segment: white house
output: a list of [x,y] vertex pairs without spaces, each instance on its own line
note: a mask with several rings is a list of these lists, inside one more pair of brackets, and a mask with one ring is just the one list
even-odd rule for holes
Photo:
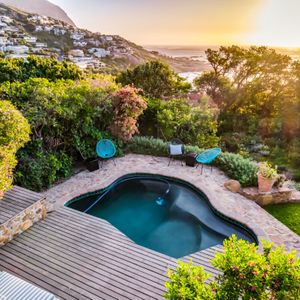
[[36,43],[37,39],[36,37],[32,36],[25,36],[24,39],[26,42],[31,43]]
[[0,15],[0,19],[1,21],[6,23],[9,24],[13,22],[13,18],[12,20],[10,17],[3,15],[1,17]]
[[73,45],[77,47],[84,47],[88,44],[87,43],[86,41],[75,41],[77,40],[73,41]]
[[109,56],[111,54],[110,51],[107,50],[103,48],[90,48],[88,51],[89,53],[94,55],[95,57],[100,58]]
[[6,45],[8,40],[7,37],[5,37],[1,36],[0,39],[0,45],[2,46]]
[[80,40],[84,38],[84,34],[83,34],[79,32],[75,32],[70,35],[71,39],[79,41]]
[[84,57],[84,52],[82,50],[78,49],[73,49],[68,52],[69,56],[78,57]]
[[47,43],[37,42],[35,44],[36,49],[37,48],[46,48],[47,47]]
[[52,30],[54,35],[60,36],[65,34],[66,32],[66,30],[61,28],[53,28],[53,30]]
[[44,27],[39,25],[35,27],[35,32],[41,32],[45,29],[42,28]]
[[28,52],[29,51],[29,47],[28,47],[24,45],[15,45],[11,46],[6,46],[5,48],[5,52],[11,52],[15,54],[23,54]]

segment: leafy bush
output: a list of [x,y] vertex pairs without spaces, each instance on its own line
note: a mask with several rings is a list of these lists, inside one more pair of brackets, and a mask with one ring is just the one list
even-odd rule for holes
[[211,300],[215,299],[213,291],[210,285],[205,284],[205,281],[211,276],[205,273],[203,266],[194,266],[191,261],[185,264],[179,261],[179,264],[175,272],[168,270],[168,276],[170,279],[170,281],[165,283],[165,286],[168,292],[164,295],[165,299],[174,300],[195,300],[193,299],[202,300]]
[[111,126],[111,130],[114,135],[122,140],[130,140],[135,133],[138,133],[137,120],[146,108],[147,104],[141,96],[137,94],[138,91],[135,87],[127,86],[122,88],[113,94],[113,123]]
[[245,158],[238,154],[229,153],[225,152],[220,155],[216,160],[216,165],[222,169],[229,177],[238,180],[242,186],[253,186],[257,185],[257,177],[258,167],[257,163],[252,160],[248,158]]
[[65,61],[61,62],[54,58],[40,58],[36,56],[31,56],[25,59],[21,58],[17,59],[13,58],[0,58],[0,82],[4,82],[7,81],[11,82],[20,81],[25,81],[31,78],[47,78],[52,81],[60,79],[69,79],[76,80],[81,78],[83,74],[77,66],[71,63]]
[[13,169],[17,162],[15,156],[17,150],[23,146],[29,139],[30,128],[28,122],[16,108],[8,101],[0,100],[0,194],[1,194],[11,187],[13,176]]
[[125,151],[131,153],[159,156],[168,156],[168,150],[167,143],[160,139],[156,139],[152,137],[147,137],[135,136],[126,144]]
[[51,151],[47,151],[43,150],[39,141],[34,142],[36,143],[31,143],[27,149],[19,151],[18,155],[19,163],[16,170],[15,175],[15,182],[20,185],[31,190],[40,191],[48,187],[60,178],[64,178],[70,176],[72,169],[72,158],[65,153],[61,151],[57,152]]
[[[3,83],[0,87],[0,95],[9,99],[21,110],[30,123],[32,129],[31,144],[26,147],[22,153],[18,168],[18,175],[15,182],[24,186],[39,190],[53,183],[53,178],[57,179],[64,174],[57,165],[56,159],[60,158],[59,153],[63,152],[70,156],[75,160],[80,156],[84,159],[95,156],[95,147],[97,140],[103,136],[102,132],[107,131],[111,123],[112,107],[111,94],[117,89],[117,85],[108,76],[99,76],[93,80],[71,81],[60,80],[53,82],[43,78],[33,78],[25,82]],[[38,175],[43,170],[39,165],[45,166],[45,174]],[[40,147],[35,147],[36,142],[41,143]],[[36,174],[36,177],[41,177],[34,179],[32,174]],[[29,174],[31,169],[33,169],[31,174]],[[27,154],[23,154],[26,150]],[[37,183],[31,182],[35,180]]]
[[205,282],[210,276],[203,271],[202,266],[194,266],[190,263],[186,264],[180,263],[176,271],[168,271],[170,281],[166,283],[167,293],[164,295],[166,299],[183,300],[206,299],[231,299],[229,300],[249,299],[289,300],[299,299],[300,295],[300,258],[297,258],[295,252],[286,253],[283,247],[272,248],[272,244],[264,243],[264,249],[263,253],[258,250],[258,246],[249,243],[243,240],[237,240],[236,236],[233,236],[229,239],[224,241],[224,253],[217,253],[212,263],[221,273],[210,283]]
[[128,85],[133,84],[134,86],[143,90],[145,96],[155,98],[163,98],[173,96],[178,94],[182,92],[187,92],[191,88],[190,84],[184,81],[184,79],[177,75],[168,65],[163,63],[159,61],[152,61],[138,66],[133,69],[129,69],[119,74],[116,81],[124,85]]
[[[167,156],[169,155],[168,150],[168,142],[166,142],[160,139],[156,139],[152,137],[134,136],[132,140],[126,143],[125,150],[126,152],[131,153],[159,156]],[[203,150],[196,146],[189,145],[185,145],[185,152],[188,153],[199,153]]]
[[217,134],[218,125],[215,114],[215,110],[210,107],[206,100],[203,101],[196,106],[191,106],[185,99],[177,99],[173,100],[162,102],[156,116],[159,128],[162,133],[163,137],[169,140],[175,137],[179,138],[187,144],[192,144],[208,148],[217,146],[219,139],[216,134]]

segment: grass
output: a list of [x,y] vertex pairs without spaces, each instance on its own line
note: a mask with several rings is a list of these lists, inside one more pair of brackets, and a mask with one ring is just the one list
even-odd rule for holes
[[272,215],[288,227],[293,231],[300,235],[300,204],[298,203],[289,203],[285,204],[276,204],[266,206],[265,209]]

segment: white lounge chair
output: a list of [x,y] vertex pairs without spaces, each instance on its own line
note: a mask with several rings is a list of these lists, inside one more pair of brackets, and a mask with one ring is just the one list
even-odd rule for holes
[[6,272],[0,272],[0,299],[3,300],[59,300],[54,295],[35,286],[25,281]]

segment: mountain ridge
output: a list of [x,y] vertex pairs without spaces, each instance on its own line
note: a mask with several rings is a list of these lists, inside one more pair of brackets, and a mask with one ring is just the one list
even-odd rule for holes
[[75,26],[76,26],[74,22],[73,21],[62,8],[57,5],[54,4],[47,0],[21,0],[23,1],[17,0],[0,0],[0,3],[22,10],[29,13],[35,13],[41,15],[43,15],[54,18],[54,19],[62,21],[70,25]]

